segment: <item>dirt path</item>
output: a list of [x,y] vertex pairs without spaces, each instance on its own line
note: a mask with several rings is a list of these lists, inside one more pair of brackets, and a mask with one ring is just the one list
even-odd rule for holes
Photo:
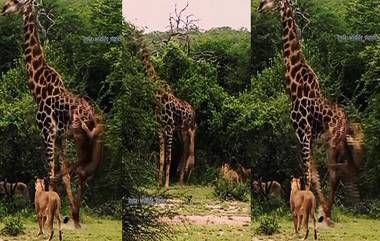
[[172,218],[162,218],[161,220],[164,222],[171,224],[179,224],[186,223],[202,225],[214,224],[229,225],[237,225],[239,226],[244,225],[248,225],[250,222],[250,217],[248,216],[230,216],[210,215],[178,215]]

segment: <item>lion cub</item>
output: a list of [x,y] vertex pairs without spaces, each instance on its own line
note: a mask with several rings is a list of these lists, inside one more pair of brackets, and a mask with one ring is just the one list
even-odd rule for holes
[[308,225],[309,217],[311,217],[313,221],[314,233],[314,239],[317,239],[316,216],[315,217],[316,201],[314,194],[309,190],[301,190],[300,179],[296,178],[292,178],[291,183],[290,205],[293,217],[294,228],[297,235],[299,231],[301,226],[302,219],[304,222],[306,233],[304,239],[307,239],[309,233],[309,229]]
[[48,240],[52,240],[54,232],[53,227],[54,217],[56,217],[58,222],[59,236],[59,240],[62,241],[62,228],[61,230],[62,217],[60,212],[61,206],[61,201],[59,196],[56,192],[50,191],[45,191],[45,187],[44,180],[37,178],[35,184],[35,190],[36,188],[35,197],[35,207],[37,215],[37,219],[39,227],[39,231],[37,236],[42,235],[45,222],[50,230],[50,236]]

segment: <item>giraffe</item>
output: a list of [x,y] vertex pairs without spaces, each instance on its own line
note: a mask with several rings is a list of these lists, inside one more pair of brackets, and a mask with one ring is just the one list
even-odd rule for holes
[[[352,151],[348,146],[347,137],[352,126],[348,121],[344,110],[335,103],[328,100],[321,91],[317,76],[313,70],[307,63],[301,49],[299,36],[297,34],[297,29],[291,0],[261,0],[258,9],[259,13],[271,10],[280,10],[283,29],[282,41],[283,39],[283,51],[286,88],[291,98],[292,103],[291,120],[301,147],[306,179],[306,185],[309,189],[312,180],[315,186],[322,209],[323,217],[328,225],[332,226],[331,215],[331,211],[335,198],[336,191],[341,176],[346,175],[352,180],[356,179],[358,169],[351,169],[353,163],[362,163],[358,159],[361,147],[357,148]],[[331,187],[330,199],[328,203],[320,187],[320,182],[318,172],[312,157],[313,140],[324,137],[327,156],[327,162],[329,166],[330,181]],[[338,164],[343,161],[347,161],[344,165]],[[356,187],[355,180],[352,185]],[[351,159],[355,161],[348,161]]]
[[140,53],[145,70],[149,79],[158,87],[155,93],[156,108],[155,115],[156,120],[159,124],[159,131],[160,153],[159,161],[158,182],[159,186],[163,187],[163,178],[164,164],[166,168],[165,179],[165,188],[169,189],[169,180],[172,155],[172,148],[173,136],[176,131],[180,131],[180,139],[182,140],[184,148],[184,152],[180,161],[179,169],[180,171],[180,185],[183,186],[185,175],[194,167],[195,159],[195,152],[196,118],[194,109],[189,103],[175,96],[169,85],[156,74],[155,69],[150,60],[150,56],[144,42],[142,32],[136,31],[135,40],[140,44]]
[[[101,120],[98,116],[94,107],[85,99],[75,95],[65,88],[61,77],[57,71],[46,63],[42,48],[40,43],[37,26],[36,13],[34,7],[35,3],[34,0],[6,0],[1,15],[6,15],[14,13],[22,13],[24,24],[25,48],[24,52],[27,72],[28,76],[28,83],[38,108],[36,116],[37,125],[42,131],[46,147],[49,181],[49,190],[55,191],[55,183],[58,179],[58,176],[62,179],[70,204],[71,214],[76,228],[80,228],[79,219],[79,213],[81,198],[81,192],[82,186],[88,177],[92,175],[96,168],[91,168],[87,173],[77,172],[78,179],[77,186],[77,196],[74,198],[71,187],[70,165],[65,159],[65,142],[68,137],[73,137],[77,148],[77,153],[78,159],[74,167],[83,167],[91,163],[99,162],[103,143],[100,132],[95,135],[91,135],[83,128],[84,124],[90,131],[102,132],[102,128],[97,128],[102,125]],[[56,150],[58,151],[61,165],[60,175],[55,175],[55,169],[54,164]]]

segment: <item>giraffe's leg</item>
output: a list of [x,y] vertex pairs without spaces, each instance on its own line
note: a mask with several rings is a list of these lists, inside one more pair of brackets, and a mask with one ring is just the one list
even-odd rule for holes
[[82,171],[78,171],[86,167],[86,165],[91,165],[92,148],[89,144],[89,138],[84,131],[80,128],[74,128],[73,130],[76,148],[77,159],[76,166],[75,170],[78,176],[76,199],[72,202],[75,204],[72,209],[72,215],[74,222],[76,228],[80,228],[80,209],[82,181],[81,174],[82,176]]
[[315,187],[322,210],[324,214],[323,216],[326,217],[326,222],[329,224],[327,220],[329,220],[331,216],[327,216],[327,209],[328,211],[327,202],[325,196],[321,190],[320,183],[320,178],[316,167],[312,157],[312,148],[311,144],[312,138],[312,134],[310,125],[305,125],[307,126],[302,126],[298,128],[296,133],[298,138],[301,143],[303,163],[304,165],[306,177],[306,188],[310,188],[311,182],[312,180]]
[[166,150],[165,154],[166,164],[165,162],[166,168],[166,174],[165,185],[166,189],[170,189],[169,188],[170,168],[172,155],[172,148],[173,134],[173,130],[171,129],[167,129],[166,134],[166,146],[165,150]]
[[72,219],[73,217],[74,224],[76,228],[80,228],[79,219],[78,204],[74,198],[71,185],[71,178],[67,164],[64,160],[61,161],[62,181],[63,183],[69,200],[71,213]]
[[48,172],[49,178],[49,190],[51,191],[55,191],[55,162],[54,164],[55,156],[56,132],[55,125],[51,122],[50,123],[49,127],[45,127],[43,130],[45,141],[47,153],[47,160],[49,168],[49,174]]
[[337,172],[337,167],[335,166],[337,163],[337,158],[339,154],[337,149],[336,146],[330,144],[332,143],[327,143],[326,146],[327,161],[328,165],[328,170],[330,178],[330,185],[331,189],[330,198],[328,202],[328,204],[326,212],[326,218],[327,218],[331,217],[331,213],[332,207],[335,202],[335,198],[340,179]]
[[[80,227],[79,222],[79,217],[81,201],[82,188],[85,180],[85,177],[82,176],[82,174],[78,174],[77,188],[76,199],[76,209],[74,211],[76,219],[77,217],[78,223],[75,224],[79,226],[77,227]],[[75,220],[74,221],[75,223]]]
[[163,172],[164,168],[165,154],[165,135],[163,130],[160,130],[159,134],[160,150],[159,164],[158,181],[159,186],[162,187],[163,185]]
[[186,170],[189,153],[189,135],[187,130],[182,130],[181,133],[181,138],[183,146],[183,151],[182,156],[180,162],[180,185],[183,186],[184,182],[184,178],[186,174]]

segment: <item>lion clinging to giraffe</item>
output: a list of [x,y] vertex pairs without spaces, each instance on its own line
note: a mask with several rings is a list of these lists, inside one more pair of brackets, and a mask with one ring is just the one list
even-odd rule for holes
[[[2,12],[3,15],[18,13],[22,15],[24,23],[24,34],[25,38],[24,51],[27,73],[29,78],[28,83],[38,107],[36,117],[37,123],[43,134],[47,153],[47,161],[49,168],[49,173],[50,189],[54,190],[56,178],[54,161],[56,152],[58,149],[61,162],[60,176],[64,184],[70,204],[71,212],[74,221],[75,227],[79,228],[79,210],[81,202],[81,195],[82,187],[87,178],[93,175],[99,162],[100,162],[103,143],[100,137],[103,129],[98,127],[102,125],[101,120],[95,109],[87,100],[72,93],[65,88],[62,78],[57,71],[47,64],[42,49],[39,38],[36,16],[35,6],[35,0],[6,0]],[[77,150],[78,160],[74,166],[75,168],[70,168],[65,159],[65,139],[70,136],[74,137]],[[78,177],[76,198],[74,199],[71,188],[71,171],[77,174]],[[89,130],[83,129],[83,122]]]
[[[332,224],[331,219],[331,209],[335,198],[335,194],[340,178],[339,170],[347,176],[351,181],[351,185],[356,189],[356,183],[357,173],[362,163],[359,159],[361,158],[362,143],[356,143],[355,148],[350,148],[347,139],[351,132],[361,132],[361,130],[350,124],[343,109],[336,104],[328,100],[321,91],[317,76],[313,70],[307,63],[301,49],[299,37],[297,33],[297,27],[293,10],[293,5],[291,0],[260,0],[258,11],[261,12],[273,10],[277,10],[280,12],[283,29],[282,35],[284,64],[286,87],[291,98],[292,102],[291,119],[302,150],[302,157],[305,169],[306,181],[307,186],[314,183],[323,212],[327,224]],[[313,162],[312,155],[313,140],[324,135],[328,164],[332,189],[329,202],[327,202],[324,195],[321,190],[318,172]],[[349,168],[356,162],[360,165],[355,169]],[[338,163],[345,163],[348,165],[334,165]]]

